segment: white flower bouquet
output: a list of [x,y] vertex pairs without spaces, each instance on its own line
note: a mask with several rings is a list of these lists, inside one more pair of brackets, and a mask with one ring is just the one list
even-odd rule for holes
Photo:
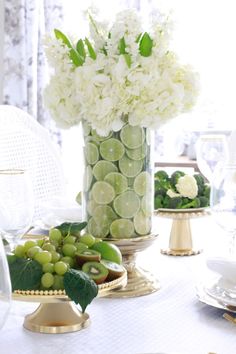
[[149,235],[152,227],[153,195],[153,169],[151,155],[151,141],[149,137],[149,128],[158,128],[171,118],[190,109],[195,102],[198,87],[196,75],[189,67],[180,65],[175,54],[169,50],[169,24],[167,20],[160,19],[154,23],[149,33],[144,31],[137,13],[133,10],[127,10],[118,14],[113,25],[109,28],[90,17],[91,38],[72,40],[59,30],[55,30],[55,38],[47,38],[45,50],[50,64],[55,70],[45,92],[45,102],[60,127],[69,127],[83,121],[85,167],[83,193],[83,203],[88,223],[88,232],[97,237],[108,238],[130,238]]
[[90,16],[90,30],[91,38],[73,40],[69,39],[59,30],[55,30],[55,37],[49,37],[45,39],[45,50],[49,65],[55,70],[45,91],[45,103],[59,127],[67,128],[77,124],[82,120],[86,121],[101,135],[106,135],[111,131],[118,131],[126,122],[131,125],[157,129],[169,119],[189,110],[194,105],[198,90],[198,81],[196,73],[188,66],[180,64],[176,55],[169,49],[170,29],[170,22],[161,15],[152,25],[148,34],[142,27],[141,20],[136,12],[130,9],[118,13],[114,24],[108,28],[104,23],[100,23]]

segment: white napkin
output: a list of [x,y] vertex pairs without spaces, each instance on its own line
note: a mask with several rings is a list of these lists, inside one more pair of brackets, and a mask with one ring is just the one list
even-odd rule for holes
[[206,261],[208,268],[214,272],[219,274],[224,279],[236,285],[236,259],[235,261],[231,259],[227,258],[219,257],[211,257],[213,258],[208,258]]

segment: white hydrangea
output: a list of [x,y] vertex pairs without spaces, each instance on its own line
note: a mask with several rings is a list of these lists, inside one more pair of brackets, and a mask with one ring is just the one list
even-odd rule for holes
[[192,175],[186,175],[179,177],[178,181],[175,187],[176,187],[177,191],[184,197],[189,197],[187,198],[193,199],[197,196],[198,192],[198,188],[197,183],[195,179]]
[[[197,74],[189,67],[181,65],[176,56],[169,48],[170,31],[168,19],[159,16],[150,30],[149,34],[153,42],[152,53],[147,57],[140,55],[137,37],[144,32],[139,16],[134,10],[128,9],[117,14],[115,22],[109,30],[108,25],[94,20],[90,27],[92,38],[91,43],[96,52],[96,60],[92,60],[87,53],[86,58],[82,66],[75,67],[70,58],[70,50],[62,41],[48,37],[45,38],[45,52],[49,63],[53,70],[51,79],[45,91],[45,103],[59,126],[68,127],[77,124],[82,120],[88,121],[97,132],[106,136],[110,130],[119,130],[127,120],[130,124],[156,129],[172,118],[191,109],[195,102],[199,90]],[[126,46],[125,50],[130,59],[130,66],[124,56],[119,53],[120,38],[124,38]],[[77,41],[72,38],[71,43],[75,49]]]

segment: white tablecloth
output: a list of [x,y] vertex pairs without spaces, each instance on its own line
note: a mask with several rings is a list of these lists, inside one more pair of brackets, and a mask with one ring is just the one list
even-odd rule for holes
[[168,244],[171,220],[155,217],[155,227],[160,235],[152,247],[140,254],[138,261],[140,265],[154,273],[161,283],[161,289],[151,295],[125,299],[116,299],[100,298],[96,299],[87,308],[92,324],[87,328],[77,332],[66,334],[43,334],[30,332],[22,327],[25,315],[36,309],[37,304],[14,301],[6,324],[0,332],[0,354],[7,354],[142,354],[152,354],[161,352],[187,354],[206,354],[210,353],[225,354],[236,354],[236,326],[222,318],[224,311],[199,302],[196,296],[195,285],[200,280],[209,272],[205,266],[205,258],[211,254],[219,255],[227,243],[223,234],[210,217],[199,218],[191,221],[194,241],[205,249],[202,254],[189,257],[181,257],[165,256],[160,254],[160,247]]

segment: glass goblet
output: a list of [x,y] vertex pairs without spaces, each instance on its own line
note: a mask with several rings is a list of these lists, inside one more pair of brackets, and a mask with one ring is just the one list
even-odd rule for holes
[[235,258],[236,256],[236,249],[235,245],[236,235],[236,164],[221,164],[217,166],[213,175],[211,186],[210,203],[211,212],[217,224],[221,227],[228,233],[229,237],[229,245],[228,252],[229,256]]
[[5,323],[6,320],[10,309],[11,301],[11,285],[9,271],[6,256],[1,237],[0,238],[0,329],[2,328]]
[[218,163],[222,162],[227,160],[228,156],[228,148],[227,143],[226,136],[221,134],[205,134],[200,136],[196,144],[196,153],[197,163],[199,168],[201,172],[206,178],[211,183],[213,173]]
[[27,172],[19,169],[9,169],[7,170],[0,170],[0,232],[10,245],[12,249],[31,226],[34,212],[34,203],[32,183]]

